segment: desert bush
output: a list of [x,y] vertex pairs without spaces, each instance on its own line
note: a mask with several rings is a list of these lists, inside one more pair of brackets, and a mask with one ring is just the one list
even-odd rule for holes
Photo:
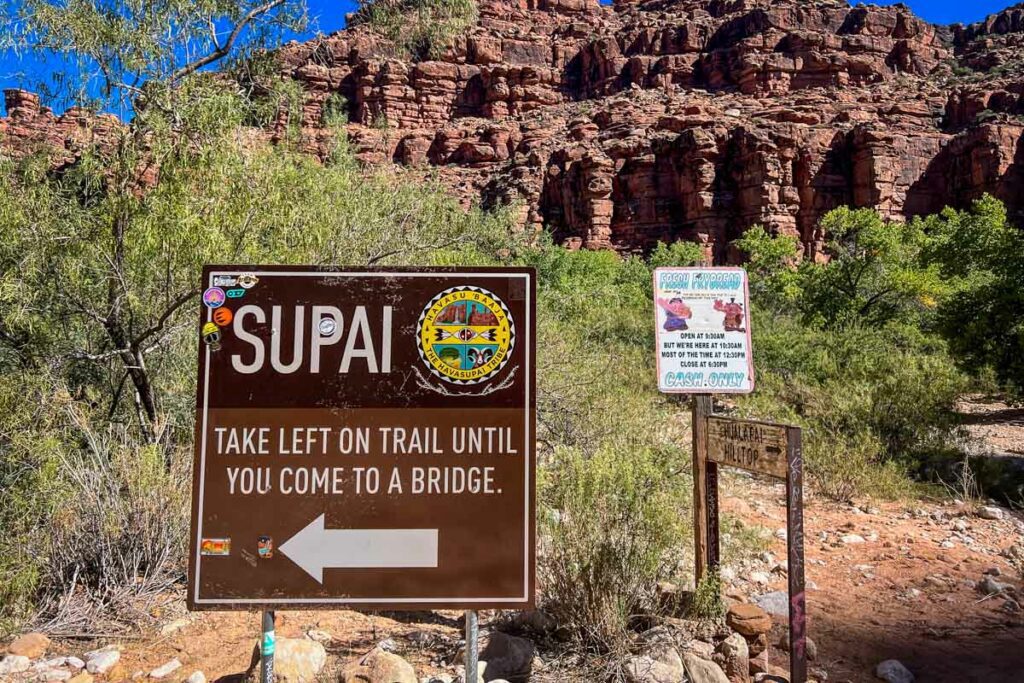
[[628,641],[630,618],[656,609],[654,591],[657,582],[674,574],[681,559],[681,542],[685,527],[683,510],[687,507],[686,487],[679,471],[678,454],[671,450],[647,449],[630,450],[603,447],[587,455],[578,448],[558,447],[542,473],[541,488],[543,504],[543,559],[540,578],[546,597],[546,606],[557,620],[572,630],[584,645],[606,652],[616,652]]
[[[489,263],[514,246],[507,214],[466,210],[431,186],[413,183],[396,174],[362,171],[342,146],[325,165],[284,145],[262,146],[198,113],[195,134],[180,145],[172,129],[150,128],[145,150],[125,139],[113,159],[92,150],[60,174],[51,174],[44,158],[0,159],[0,509],[0,534],[17,549],[0,561],[0,617],[64,624],[110,617],[122,627],[141,616],[139,597],[183,576],[182,533],[187,524],[184,462],[191,450],[197,334],[193,324],[203,263],[295,263],[355,265]],[[147,188],[126,180],[138,160],[160,153],[159,181]],[[223,101],[210,103],[223,112]]]
[[408,56],[416,60],[438,59],[452,43],[477,21],[478,9],[476,0],[367,0],[361,4],[354,18],[355,22],[365,22],[377,32],[392,41]]

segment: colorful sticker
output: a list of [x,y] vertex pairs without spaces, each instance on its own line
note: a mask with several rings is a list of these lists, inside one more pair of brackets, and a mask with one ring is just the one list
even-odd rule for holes
[[275,648],[275,631],[268,631],[263,633],[261,650],[262,656],[269,656],[274,654]]
[[231,289],[226,292],[227,298],[240,298],[245,295],[246,289],[237,288],[235,289]]
[[234,287],[238,285],[238,278],[231,276],[219,275],[213,277],[213,286],[218,287]]
[[201,541],[201,555],[206,556],[226,556],[230,555],[231,545],[231,538],[203,538]]
[[210,308],[217,308],[223,305],[226,298],[224,290],[218,287],[211,287],[204,292],[203,297],[204,304]]
[[258,537],[257,552],[261,559],[269,559],[273,557],[274,546],[272,537],[264,535]]
[[220,328],[212,322],[206,322],[202,329],[202,339],[211,349],[215,351],[220,349],[221,333]]
[[223,307],[214,310],[212,314],[212,319],[215,324],[222,328],[226,327],[233,321],[233,314],[230,309]]
[[510,360],[515,343],[515,328],[510,312],[504,303],[493,293],[477,287],[463,286],[445,290],[432,299],[423,310],[418,322],[417,338],[420,357],[434,375],[448,382],[465,385],[483,382],[500,372]]
[[255,274],[251,273],[244,273],[239,276],[238,281],[239,286],[245,289],[249,289],[255,286],[259,280]]

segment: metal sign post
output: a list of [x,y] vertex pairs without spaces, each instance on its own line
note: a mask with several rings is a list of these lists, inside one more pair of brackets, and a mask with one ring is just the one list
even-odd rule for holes
[[466,643],[465,648],[465,667],[466,671],[465,678],[465,683],[477,683],[479,678],[478,673],[478,660],[479,654],[478,649],[479,643],[478,614],[476,610],[469,610],[465,612],[465,629],[466,635],[465,639]]
[[262,611],[262,634],[260,644],[261,683],[274,683],[274,657],[276,637],[275,636],[275,616],[273,611]]
[[712,567],[717,566],[718,523],[717,514],[717,465],[721,464],[784,479],[787,493],[787,543],[790,647],[790,683],[806,683],[807,678],[804,537],[803,514],[802,438],[800,428],[764,422],[707,415],[704,419],[705,427],[702,457],[707,460],[708,472],[715,471],[713,484],[709,473],[706,496],[709,516],[708,564]]

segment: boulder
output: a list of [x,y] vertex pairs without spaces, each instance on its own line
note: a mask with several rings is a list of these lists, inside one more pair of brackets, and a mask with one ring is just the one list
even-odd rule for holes
[[479,656],[480,662],[486,662],[489,679],[501,678],[513,680],[528,678],[530,674],[535,650],[534,643],[528,639],[512,636],[499,632],[492,632]]
[[783,617],[788,617],[789,613],[789,602],[788,593],[784,591],[774,591],[757,596],[753,598],[754,603],[766,612],[771,615]]
[[23,635],[15,639],[7,648],[9,654],[24,656],[30,659],[35,659],[41,657],[45,654],[50,643],[50,639],[42,633],[35,632]]
[[691,683],[731,683],[726,675],[718,665],[713,662],[698,657],[690,653],[685,653],[683,657],[683,661],[685,669]]
[[6,655],[0,662],[0,678],[8,676],[12,674],[20,673],[28,670],[32,664],[29,658],[22,655]]
[[623,673],[627,683],[679,683],[685,680],[685,670],[682,659],[674,649],[668,648],[662,648],[656,653],[637,656],[628,659],[623,666]]
[[350,664],[343,670],[339,679],[339,683],[418,683],[414,668],[401,657],[377,648],[375,648],[355,662]]
[[746,640],[739,633],[734,633],[720,643],[717,649],[722,661],[722,667],[730,683],[747,683],[749,675],[749,648]]
[[316,680],[318,675],[326,663],[327,655],[325,648],[321,643],[307,639],[278,638],[275,643],[274,660],[274,667],[275,679],[284,683],[311,683]]
[[746,603],[738,603],[729,607],[726,616],[726,624],[735,631],[746,637],[755,637],[771,630],[772,624],[771,618],[766,611],[754,604]]
[[902,663],[897,660],[887,660],[878,664],[875,670],[875,677],[888,683],[914,683],[915,677]]
[[119,662],[121,655],[120,651],[113,645],[93,651],[87,652],[84,656],[88,673],[95,675],[103,675],[109,673],[114,666]]

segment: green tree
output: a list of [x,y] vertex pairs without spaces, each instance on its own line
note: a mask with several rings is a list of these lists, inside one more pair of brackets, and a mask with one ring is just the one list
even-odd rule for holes
[[941,303],[938,313],[938,328],[947,340],[954,355],[965,367],[975,372],[989,371],[1009,389],[1019,394],[1024,390],[1024,245],[1024,232],[1009,223],[1005,206],[992,196],[985,196],[963,211],[948,209],[937,215],[915,221],[915,228],[928,236],[929,240],[923,256],[926,262],[937,267],[951,290]]
[[827,247],[828,262],[824,264],[805,263],[801,268],[804,282],[801,306],[807,320],[831,324],[849,322],[876,325],[899,319],[917,319],[934,307],[937,299],[943,292],[943,283],[935,268],[921,266],[920,254],[926,237],[917,222],[907,225],[883,220],[875,210],[840,208],[829,213],[822,219],[822,227],[829,236]]
[[3,45],[45,60],[67,66],[54,72],[50,85],[58,88],[50,94],[75,104],[116,107],[126,112],[130,107],[160,106],[172,110],[180,91],[191,76],[226,60],[243,60],[262,48],[278,44],[286,32],[302,30],[306,24],[305,0],[202,0],[194,2],[164,2],[157,0],[25,0],[0,10],[4,28],[0,30]]

